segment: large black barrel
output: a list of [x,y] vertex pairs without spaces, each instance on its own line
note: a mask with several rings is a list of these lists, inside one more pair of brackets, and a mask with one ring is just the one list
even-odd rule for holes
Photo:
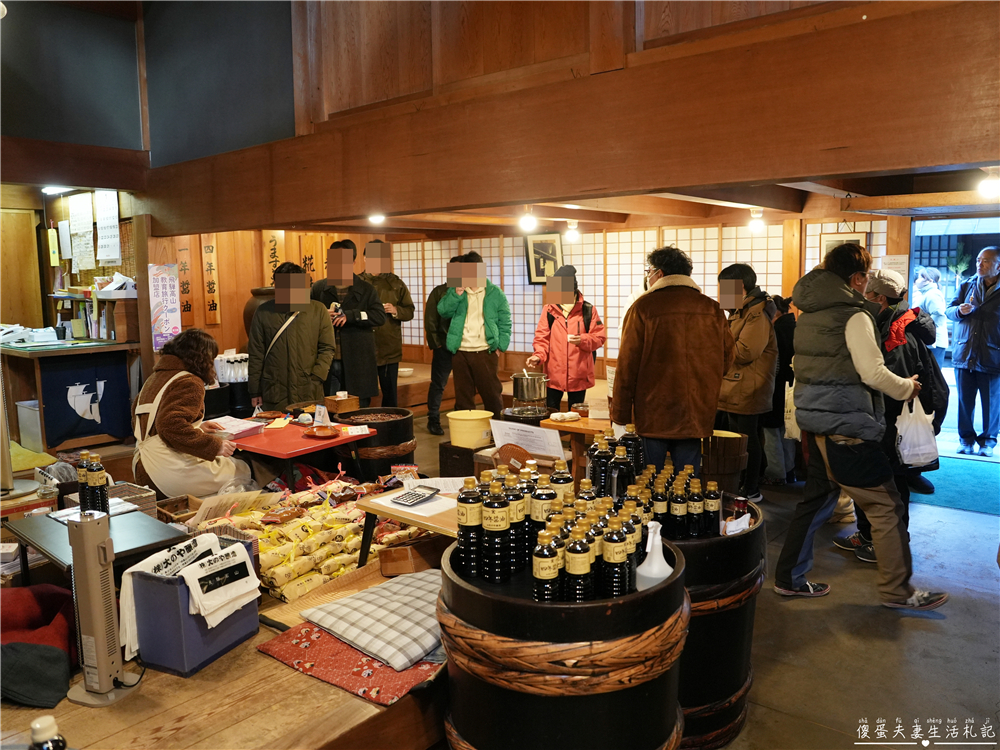
[[230,383],[221,383],[218,388],[205,388],[205,420],[209,420],[230,414]]
[[442,589],[438,604],[438,616],[447,653],[450,691],[450,713],[445,726],[452,750],[551,750],[558,747],[579,750],[673,750],[679,746],[684,723],[677,700],[678,678],[677,660],[684,646],[690,605],[684,587],[685,561],[675,546],[664,544],[664,556],[675,568],[671,576],[656,587],[619,598],[582,603],[538,603],[531,600],[531,570],[515,574],[510,583],[491,585],[478,579],[464,580],[450,566],[453,544],[442,559]]
[[[413,464],[416,443],[413,431],[413,412],[407,409],[390,407],[374,407],[338,414],[331,417],[337,421],[355,425],[366,425],[376,430],[378,434],[353,444],[338,447],[337,452],[341,457],[349,455],[352,449],[356,449],[360,460],[363,481],[375,481],[380,476],[390,474],[392,464]],[[389,414],[388,420],[382,417]]]
[[[764,581],[766,540],[763,514],[758,506],[748,502],[748,509],[755,522],[750,529],[735,535],[674,541],[684,554],[686,583],[691,601],[691,618],[687,643],[681,658],[679,700],[684,712],[684,735],[681,747],[706,750],[728,744],[739,734],[746,720],[747,697],[753,678],[751,659],[756,597]],[[723,492],[724,517],[731,516],[733,496]],[[664,541],[665,555],[670,546]]]

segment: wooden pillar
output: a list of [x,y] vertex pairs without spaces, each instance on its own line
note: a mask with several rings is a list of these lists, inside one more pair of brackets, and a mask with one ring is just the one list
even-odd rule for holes
[[149,241],[151,233],[151,215],[141,214],[133,217],[133,232],[136,272],[136,277],[140,338],[140,352],[143,381],[151,374],[155,363],[152,334],[148,267],[149,259]]
[[803,274],[804,266],[804,248],[802,240],[802,219],[785,219],[783,223],[782,287],[782,296],[790,296],[795,284]]

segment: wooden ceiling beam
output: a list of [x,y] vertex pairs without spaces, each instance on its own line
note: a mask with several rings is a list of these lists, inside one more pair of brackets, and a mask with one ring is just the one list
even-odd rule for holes
[[681,190],[674,191],[679,195],[708,201],[715,205],[735,207],[757,207],[799,214],[805,204],[806,195],[804,191],[777,184],[769,185],[745,186],[709,189]]
[[584,200],[579,201],[577,205],[610,211],[615,211],[632,215],[665,216],[680,218],[705,218],[709,216],[709,210],[706,206],[693,202],[677,199],[664,198],[650,195],[636,195]]
[[[549,219],[561,221],[575,220],[585,222],[604,224],[624,223],[628,217],[628,213],[599,210],[590,210],[582,208],[570,208],[563,204],[533,204],[531,213],[538,219]],[[460,213],[477,216],[486,215],[512,218],[515,222],[524,214],[525,205],[518,204],[514,205],[464,210]]]
[[925,217],[938,216],[996,214],[1000,209],[997,199],[986,198],[977,191],[956,192],[845,198],[841,200],[841,209],[846,212],[853,212],[886,215],[913,216]]
[[146,188],[150,152],[38,140],[0,135],[0,178],[3,182],[43,186],[53,185],[86,189],[100,188],[142,192]]

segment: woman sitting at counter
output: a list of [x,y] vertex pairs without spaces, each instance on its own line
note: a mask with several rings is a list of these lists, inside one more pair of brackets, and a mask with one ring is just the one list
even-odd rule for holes
[[213,362],[218,353],[218,345],[212,336],[200,329],[190,329],[183,332],[164,346],[161,357],[132,407],[133,430],[137,442],[133,459],[133,471],[137,483],[151,486],[162,498],[182,495],[211,496],[234,478],[249,479],[251,471],[245,462],[231,457],[235,449],[234,443],[212,435],[220,428],[215,422],[203,422],[206,384],[216,380]]

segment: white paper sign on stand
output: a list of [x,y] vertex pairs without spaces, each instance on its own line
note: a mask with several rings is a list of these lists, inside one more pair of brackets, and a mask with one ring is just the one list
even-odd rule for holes
[[564,454],[559,432],[553,429],[532,426],[513,422],[490,420],[495,444],[499,446],[510,443],[518,445],[534,456],[546,456],[558,458],[562,458]]

